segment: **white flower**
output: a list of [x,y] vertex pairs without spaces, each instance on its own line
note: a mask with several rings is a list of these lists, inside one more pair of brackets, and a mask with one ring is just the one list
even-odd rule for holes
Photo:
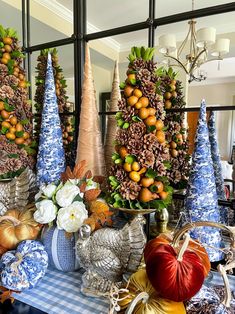
[[86,186],[85,192],[86,191],[93,189],[99,189],[99,183],[93,181],[92,178],[91,179],[87,179],[86,182],[87,185]]
[[40,188],[39,192],[35,195],[35,201],[36,201],[42,196],[42,192]]
[[34,218],[37,222],[42,224],[46,224],[51,222],[56,218],[57,208],[51,200],[43,200],[39,202],[35,204],[35,205],[37,209],[34,214]]
[[52,184],[45,185],[44,184],[41,188],[42,193],[47,197],[50,199],[51,199],[57,188],[57,186],[55,184],[51,183]]
[[77,202],[77,201],[72,204],[64,208],[62,208],[58,211],[57,220],[57,225],[58,229],[62,230],[63,229],[67,232],[77,232],[83,223],[84,220],[88,217],[88,213],[86,209],[84,204],[81,202]]
[[56,196],[56,200],[59,206],[62,207],[66,207],[70,205],[78,194],[82,197],[83,195],[80,191],[79,187],[75,185],[70,182],[66,182],[66,184],[57,192]]

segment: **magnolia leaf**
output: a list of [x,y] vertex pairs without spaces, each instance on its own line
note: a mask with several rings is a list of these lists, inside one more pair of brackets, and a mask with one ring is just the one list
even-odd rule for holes
[[100,195],[101,191],[100,189],[91,189],[87,191],[85,191],[84,195],[84,199],[89,202],[94,200]]
[[151,178],[155,178],[157,176],[157,172],[150,168],[149,168],[145,174],[146,177]]
[[75,201],[82,202],[83,201],[82,196],[81,198],[80,194],[77,194],[73,200],[73,202],[77,202]]

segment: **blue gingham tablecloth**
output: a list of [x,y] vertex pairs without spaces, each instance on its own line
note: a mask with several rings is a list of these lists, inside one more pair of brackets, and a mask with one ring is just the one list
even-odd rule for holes
[[105,298],[93,298],[84,296],[80,291],[82,272],[74,272],[66,273],[56,270],[52,270],[48,269],[46,274],[38,284],[37,286],[30,290],[23,292],[13,294],[14,298],[29,305],[39,309],[49,314],[107,314],[109,310],[109,301]]
[[[55,270],[48,270],[45,276],[36,287],[31,290],[26,291],[19,294],[14,294],[15,299],[16,299],[41,310],[49,314],[107,314],[109,310],[109,303],[108,299],[102,298],[92,298],[82,295],[80,291],[82,273],[78,271],[78,272],[65,273]],[[213,285],[223,285],[222,277],[217,272],[213,272],[213,277],[209,284]],[[228,276],[229,278],[231,290],[235,290],[235,276]]]

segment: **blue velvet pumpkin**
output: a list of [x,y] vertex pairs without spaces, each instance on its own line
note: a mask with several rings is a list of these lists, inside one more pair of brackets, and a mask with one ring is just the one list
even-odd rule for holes
[[2,255],[0,262],[0,281],[1,285],[8,289],[16,291],[24,291],[22,290],[33,288],[38,282],[45,274],[48,266],[48,256],[43,246],[40,242],[32,240],[25,240],[18,245],[17,249],[13,251],[9,251]]
[[60,230],[54,226],[49,228],[44,228],[42,235],[42,241],[48,254],[49,260],[49,267],[55,269],[66,272],[76,271],[79,267],[78,259],[77,261],[76,257],[75,250],[75,245],[78,238],[78,233],[73,233],[68,236],[64,230]]

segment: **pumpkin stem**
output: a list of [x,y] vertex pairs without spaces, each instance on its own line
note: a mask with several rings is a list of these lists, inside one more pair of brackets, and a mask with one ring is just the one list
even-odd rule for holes
[[3,220],[8,220],[12,222],[14,226],[16,226],[22,223],[16,218],[12,216],[3,216],[1,217],[0,218],[0,222],[5,221]]
[[235,267],[235,261],[232,261],[232,262],[224,266],[220,264],[219,264],[217,268],[220,274],[222,275],[225,287],[225,301],[224,299],[223,303],[226,307],[230,307],[231,297],[231,291],[229,282],[226,271],[227,270],[231,269]]
[[184,241],[182,247],[180,249],[178,256],[177,261],[180,261],[180,263],[183,259],[183,255],[185,252],[188,246],[190,240],[190,236],[187,232],[184,237]]
[[125,313],[128,314],[129,314],[133,313],[133,309],[134,310],[136,306],[139,301],[142,301],[142,303],[147,303],[149,298],[149,294],[146,292],[142,292],[138,294],[133,300],[128,307]]

